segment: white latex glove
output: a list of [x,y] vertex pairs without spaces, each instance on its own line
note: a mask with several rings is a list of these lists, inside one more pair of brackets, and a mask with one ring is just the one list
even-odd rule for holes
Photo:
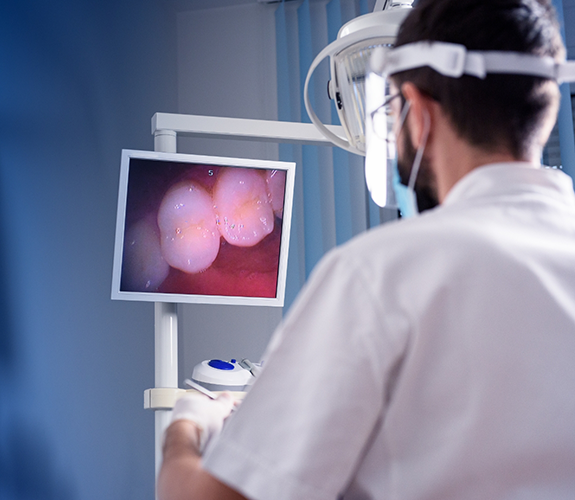
[[183,419],[193,421],[199,430],[200,440],[198,444],[200,453],[202,453],[210,440],[221,432],[225,420],[230,414],[234,406],[234,399],[230,394],[226,393],[221,394],[215,401],[201,394],[190,392],[178,399],[175,404],[172,413],[172,422]]

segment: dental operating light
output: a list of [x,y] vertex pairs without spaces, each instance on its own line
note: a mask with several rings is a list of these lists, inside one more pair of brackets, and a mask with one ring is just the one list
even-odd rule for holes
[[[371,99],[366,97],[366,86],[373,51],[379,48],[391,48],[395,41],[399,27],[411,9],[413,0],[377,0],[373,13],[364,15],[350,21],[341,28],[335,41],[323,49],[313,61],[307,75],[304,87],[304,101],[308,115],[321,134],[338,147],[355,154],[365,156],[367,149],[366,139],[374,135],[371,124],[366,121],[366,115],[381,105],[385,97],[386,86],[384,80],[372,78],[371,85],[377,87],[377,92],[371,92]],[[380,206],[397,207],[392,185],[394,168],[385,164],[395,159],[395,146],[390,142],[371,140],[371,157],[388,158],[383,162],[366,162],[365,173],[367,186],[375,203]],[[337,114],[347,137],[340,137],[328,129],[317,116],[311,105],[309,94],[309,84],[314,71],[326,57],[330,57],[330,66],[331,78],[328,84],[329,98],[335,101]]]
[[[400,2],[387,1],[383,6],[386,10],[378,11],[358,17],[347,23],[341,28],[335,41],[323,49],[313,61],[307,75],[304,87],[304,100],[307,112],[311,120],[324,136],[336,145],[350,152],[360,155],[365,155],[365,81],[372,52],[376,47],[391,47],[395,40],[399,26],[410,10],[413,0],[405,0]],[[331,79],[328,85],[328,96],[335,101],[340,121],[346,133],[346,138],[339,137],[329,130],[317,116],[311,105],[309,94],[309,84],[314,71],[326,57],[330,58]]]

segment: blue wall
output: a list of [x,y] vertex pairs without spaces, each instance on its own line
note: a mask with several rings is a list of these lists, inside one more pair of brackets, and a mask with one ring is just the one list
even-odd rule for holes
[[120,148],[153,149],[149,120],[155,111],[177,111],[175,15],[162,0],[41,0],[21,2],[0,2],[0,497],[4,500],[21,499],[153,499],[153,415],[143,410],[143,390],[153,386],[153,305],[110,301],[110,288]]

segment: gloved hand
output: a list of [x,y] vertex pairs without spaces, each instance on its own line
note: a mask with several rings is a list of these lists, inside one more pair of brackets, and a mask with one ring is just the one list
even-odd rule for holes
[[203,453],[209,441],[221,432],[225,420],[230,414],[234,406],[234,400],[230,393],[222,393],[216,400],[212,400],[202,394],[189,392],[177,400],[174,406],[172,414],[172,422],[182,419],[186,419],[192,421],[198,428],[200,437],[198,445],[200,453]]

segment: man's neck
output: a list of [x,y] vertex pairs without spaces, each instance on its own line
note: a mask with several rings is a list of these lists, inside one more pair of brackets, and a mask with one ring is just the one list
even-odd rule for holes
[[502,148],[491,151],[471,145],[455,133],[446,117],[442,117],[434,124],[439,127],[430,146],[431,163],[435,176],[438,199],[441,204],[447,195],[447,194],[458,181],[473,170],[481,166],[494,163],[523,161],[535,164],[539,164],[540,152],[534,151],[525,157],[517,157]]

